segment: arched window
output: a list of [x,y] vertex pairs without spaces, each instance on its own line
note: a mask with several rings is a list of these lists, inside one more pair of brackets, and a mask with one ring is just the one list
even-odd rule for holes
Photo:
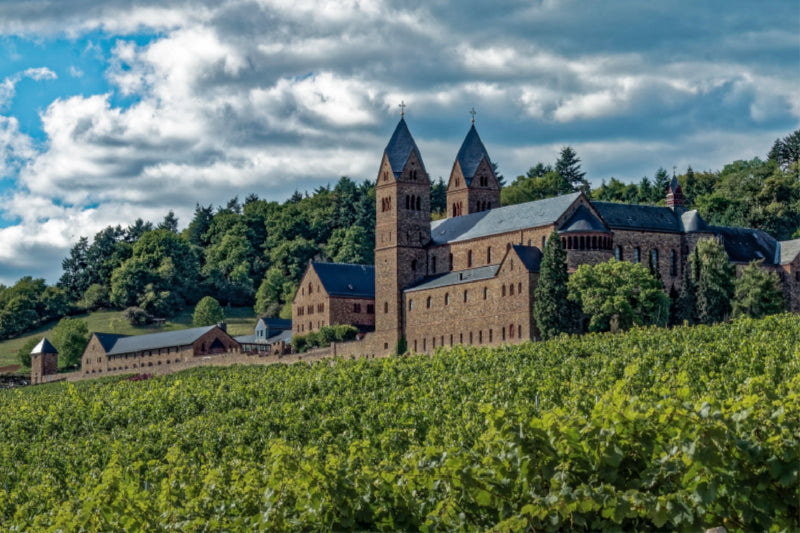
[[406,195],[405,198],[406,209],[409,209],[410,207],[410,199],[409,195]]
[[408,304],[408,309],[409,311],[413,310],[413,299],[409,299]]
[[592,240],[592,249],[597,249],[598,247],[597,241],[597,237],[593,235]]
[[421,210],[421,199],[422,198],[418,197],[416,199],[416,210]]
[[506,284],[502,285],[501,296],[504,297],[506,296]]
[[650,254],[649,269],[654,273],[658,271],[658,250],[654,248],[655,249],[651,249]]
[[509,295],[512,296],[514,295],[514,287],[513,283],[509,285]]
[[487,264],[490,264],[492,261],[492,249],[490,245],[488,248],[487,246]]
[[432,297],[429,296],[426,301],[426,308],[430,309],[431,307],[432,301]]
[[464,302],[468,302],[468,290],[465,289],[464,292]]
[[444,298],[445,306],[448,306],[450,303],[450,298],[449,293],[446,293]]
[[411,261],[411,265],[412,271],[416,271],[417,267],[417,263],[416,259],[415,259]]
[[436,273],[436,256],[432,256],[431,259],[431,273]]
[[[546,236],[542,236],[541,241],[541,247],[543,251],[546,245]],[[529,241],[529,245],[530,247],[530,243]]]
[[676,253],[674,249],[670,251],[670,275],[672,276],[676,276],[677,274],[677,262]]
[[309,289],[308,291],[309,295],[313,293],[313,287],[312,283],[309,283],[308,288]]
[[448,257],[449,266],[448,270],[451,271],[453,270],[453,255],[451,252]]
[[455,201],[452,205],[452,216],[454,217],[458,216],[457,213],[457,207]]
[[468,250],[467,257],[467,268],[472,267],[472,250]]
[[623,261],[623,251],[621,246],[617,245],[615,248],[615,259],[619,261]]
[[388,302],[385,302],[384,305],[384,313],[387,314],[388,312]]
[[509,337],[513,339],[514,338],[515,328],[513,324],[510,324],[509,327]]
[[522,287],[521,283],[522,282],[518,283],[518,294],[522,295]]
[[639,247],[635,247],[633,251],[634,253],[633,262],[635,263],[639,263],[641,259],[640,256],[640,249]]
[[488,297],[488,287],[484,287],[483,292],[483,298],[485,301]]

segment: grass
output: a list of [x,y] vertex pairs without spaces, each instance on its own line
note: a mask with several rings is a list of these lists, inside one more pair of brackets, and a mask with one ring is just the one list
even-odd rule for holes
[[[168,321],[162,327],[150,326],[137,327],[131,325],[122,318],[122,312],[118,310],[107,310],[97,311],[87,314],[76,315],[76,317],[87,321],[89,331],[130,335],[138,335],[191,328],[194,308],[190,307]],[[53,321],[37,329],[15,338],[0,342],[0,367],[18,363],[17,352],[32,337],[40,338],[44,336],[49,337],[58,321]],[[225,309],[227,330],[230,335],[235,336],[253,334],[255,323],[257,318],[251,307]]]

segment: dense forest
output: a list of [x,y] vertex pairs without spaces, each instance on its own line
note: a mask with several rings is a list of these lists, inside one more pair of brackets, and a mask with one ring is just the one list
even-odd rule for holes
[[[167,317],[209,295],[227,306],[253,306],[259,315],[291,317],[288,304],[309,259],[369,264],[373,262],[375,202],[374,188],[370,180],[360,183],[342,176],[333,187],[321,187],[310,193],[296,192],[282,203],[250,195],[242,202],[235,196],[225,206],[197,205],[192,219],[181,232],[175,214],[169,211],[159,223],[137,220],[129,227],[109,226],[92,237],[82,236],[62,262],[63,274],[56,285],[47,286],[44,280],[25,277],[10,287],[0,285],[0,339],[13,337],[43,323],[69,314],[101,308],[140,308],[150,317]],[[695,207],[710,224],[760,228],[781,240],[799,236],[800,220],[800,129],[784,138],[775,141],[765,160],[734,161],[719,171],[696,171],[690,167],[678,176],[691,209]],[[581,160],[571,147],[565,147],[554,164],[539,163],[502,189],[502,204],[509,205],[581,190],[595,200],[663,205],[670,174],[663,167],[636,183],[626,184],[612,177],[592,191],[580,166]],[[441,177],[433,182],[431,202],[433,219],[444,217],[446,185]]]

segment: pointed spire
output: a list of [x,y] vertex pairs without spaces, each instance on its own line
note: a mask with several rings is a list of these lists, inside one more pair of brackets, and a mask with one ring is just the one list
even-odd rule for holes
[[30,354],[57,354],[58,352],[56,348],[50,343],[46,337],[43,337],[39,343],[31,350]]
[[676,176],[675,169],[673,166],[673,175],[668,187],[666,198],[667,206],[673,209],[673,211],[677,209],[685,211],[685,198],[683,194],[681,186]]
[[415,152],[424,170],[424,167],[421,155],[402,115],[400,120],[384,151],[384,153],[387,157],[395,177],[399,177],[403,170],[412,152]]
[[457,155],[457,160],[461,168],[462,173],[468,185],[468,187],[484,157],[491,166],[491,161],[487,151],[481,140],[473,123],[465,138]]

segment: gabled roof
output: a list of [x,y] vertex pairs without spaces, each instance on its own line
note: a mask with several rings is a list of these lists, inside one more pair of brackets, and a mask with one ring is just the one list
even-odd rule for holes
[[46,337],[43,337],[37,345],[31,350],[30,354],[57,354],[58,352],[56,348],[52,345]]
[[455,242],[550,224],[554,223],[581,194],[577,192],[562,196],[497,208],[486,211],[431,222],[431,236],[434,244],[440,244]]
[[688,232],[699,232],[708,231],[708,227],[706,223],[699,214],[697,210],[692,210],[681,213],[680,221],[683,231]]
[[725,250],[731,261],[744,263],[756,260],[764,260],[765,264],[778,264],[781,258],[778,243],[773,237],[760,230],[745,228],[711,226],[710,231],[717,235],[722,236]]
[[480,138],[473,123],[460,148],[456,159],[459,164],[467,186],[469,186],[482,160],[486,159],[487,163],[491,163],[488,153]]
[[111,350],[118,339],[128,336],[126,335],[116,334],[102,333],[93,333],[98,340],[102,346],[106,353],[107,353]]
[[218,326],[206,326],[202,327],[143,335],[122,337],[118,338],[111,349],[107,351],[107,355],[114,355],[163,348],[189,345],[193,343],[203,335]]
[[582,232],[597,232],[610,233],[608,226],[594,215],[586,206],[580,205],[570,219],[559,228],[559,233]]
[[543,253],[538,247],[519,245],[513,245],[512,248],[528,272],[539,272]]
[[783,265],[791,263],[800,253],[800,239],[794,239],[796,240],[782,241],[779,242],[780,256],[780,264]]
[[607,202],[597,202],[593,201],[592,205],[611,229],[646,230],[677,233],[682,231],[679,222],[679,218],[673,210],[667,207],[626,204]]
[[669,184],[669,189],[673,194],[680,190],[682,191],[681,185],[680,184],[675,174],[673,172],[673,175]]
[[400,120],[384,151],[388,159],[389,163],[396,178],[400,176],[412,152],[415,152],[420,164],[424,168],[424,164],[420,153],[403,117]]
[[284,319],[268,317],[260,317],[256,323],[261,322],[269,329],[282,330],[291,329],[292,325],[292,321],[289,319]]
[[347,264],[341,263],[311,262],[312,266],[329,296],[364,298],[375,299],[375,267],[370,265]]
[[453,285],[456,285],[493,278],[499,269],[499,265],[489,265],[460,271],[452,271],[447,273],[426,278],[404,290],[404,292],[409,292]]
[[269,338],[265,341],[269,344],[279,342],[291,343],[293,335],[292,330],[285,330],[276,335]]

